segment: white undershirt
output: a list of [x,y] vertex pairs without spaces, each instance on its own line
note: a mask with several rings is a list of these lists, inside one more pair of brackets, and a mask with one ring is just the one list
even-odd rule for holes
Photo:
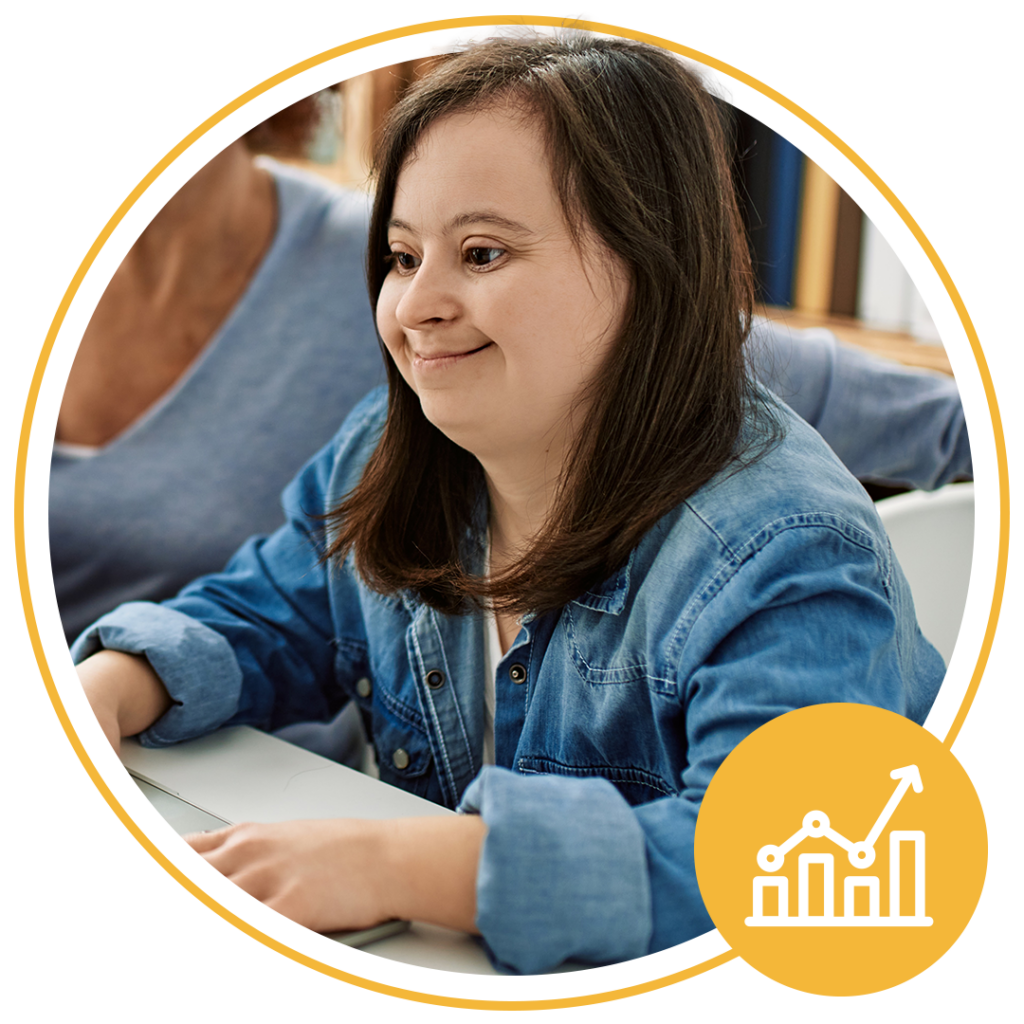
[[502,655],[496,617],[492,610],[484,613],[483,621],[484,631],[484,662],[485,682],[483,696],[484,708],[483,764],[495,764],[495,756],[494,721],[496,701],[496,671]]
[[54,453],[73,459],[86,459],[94,457],[100,453],[101,446],[87,445],[69,442],[55,441],[53,445],[53,449]]
[[[496,671],[502,657],[502,652],[496,617],[493,610],[486,609],[483,616],[484,642],[484,688],[483,693],[484,709],[483,764],[495,764],[495,751],[494,724],[496,701]],[[491,542],[490,529],[488,526],[485,557],[486,574],[490,577],[491,561]]]

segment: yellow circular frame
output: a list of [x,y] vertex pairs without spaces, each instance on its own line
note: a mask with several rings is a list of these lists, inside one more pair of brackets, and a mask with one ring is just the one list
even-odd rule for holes
[[596,994],[552,999],[510,1000],[460,999],[386,985],[341,970],[303,954],[266,935],[217,903],[170,862],[124,811],[96,769],[73,728],[55,686],[40,639],[28,582],[25,543],[25,482],[29,438],[42,379],[54,343],[70,305],[95,258],[126,213],[153,182],[181,154],[212,127],[256,97],[296,75],[338,57],[380,43],[432,31],[489,26],[523,26],[568,27],[647,42],[714,69],[758,91],[795,115],[827,140],[865,175],[909,228],[939,276],[954,305],[970,343],[981,376],[992,421],[997,457],[1000,504],[997,573],[987,624],[978,660],[961,705],[943,743],[951,747],[968,714],[989,656],[1004,591],[1009,541],[1009,487],[1004,435],[991,376],[972,321],[946,269],[920,227],[885,183],[850,147],[806,111],[776,91],[734,67],[701,52],[652,35],[602,23],[527,16],[480,16],[426,22],[376,34],[322,52],[285,70],[250,89],[212,115],[170,150],[147,174],[120,205],[91,246],[72,279],[53,318],[33,374],[20,432],[15,481],[15,547],[21,597],[36,660],[48,693],[66,735],[94,784],[137,841],[176,881],[225,920],[268,947],[320,973],[378,993],[423,1003],[470,1009],[507,1010],[557,1009],[612,1001],[665,987],[709,971],[739,955],[731,950],[689,968],[651,981]]

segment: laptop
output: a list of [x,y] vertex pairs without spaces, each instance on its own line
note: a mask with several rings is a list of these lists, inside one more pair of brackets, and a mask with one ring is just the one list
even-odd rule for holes
[[[450,810],[255,729],[242,726],[225,729],[191,741],[159,749],[143,748],[135,739],[122,740],[121,759],[141,791],[179,834],[217,829],[243,821],[266,823],[289,820],[339,818],[386,819],[454,814]],[[331,933],[327,937],[348,945],[360,946],[397,933],[409,927],[406,921],[390,921],[369,929]]]

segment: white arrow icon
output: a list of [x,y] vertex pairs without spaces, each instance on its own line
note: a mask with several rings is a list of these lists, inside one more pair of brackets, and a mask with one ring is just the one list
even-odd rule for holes
[[899,780],[898,785],[863,842],[853,844],[848,850],[848,856],[851,864],[856,867],[868,867],[873,863],[875,856],[874,847],[879,837],[907,790],[912,787],[915,793],[919,794],[924,790],[919,770],[915,764],[891,771],[890,778]]
[[[846,876],[843,885],[844,913],[840,916],[834,912],[833,854],[823,852],[807,852],[799,855],[798,890],[798,914],[793,918],[789,912],[789,879],[779,872],[791,850],[805,839],[827,838],[844,850],[852,866],[859,869],[870,868],[876,859],[875,846],[905,794],[911,788],[918,794],[924,790],[921,775],[915,764],[890,771],[890,777],[898,782],[896,787],[864,840],[852,842],[832,828],[828,815],[819,810],[811,810],[803,818],[801,828],[781,844],[761,846],[757,854],[757,866],[771,874],[753,878],[754,913],[744,921],[748,926],[803,927],[810,926],[927,927],[933,920],[925,915],[925,833],[921,830],[891,830],[889,834],[889,915],[884,917],[880,911],[881,882],[879,877],[862,874]],[[903,843],[912,843],[914,860],[914,908],[912,914],[903,914],[901,906],[900,850]],[[822,914],[810,915],[810,870],[812,864],[822,866],[824,910]],[[854,913],[855,891],[867,889],[869,912],[864,917]],[[765,913],[765,891],[773,888],[777,891],[779,912],[771,915]]]

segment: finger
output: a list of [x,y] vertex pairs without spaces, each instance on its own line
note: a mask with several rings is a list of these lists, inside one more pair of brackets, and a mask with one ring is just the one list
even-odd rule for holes
[[224,843],[231,830],[230,826],[225,828],[212,831],[195,832],[186,834],[182,837],[196,852],[205,853],[216,849]]

